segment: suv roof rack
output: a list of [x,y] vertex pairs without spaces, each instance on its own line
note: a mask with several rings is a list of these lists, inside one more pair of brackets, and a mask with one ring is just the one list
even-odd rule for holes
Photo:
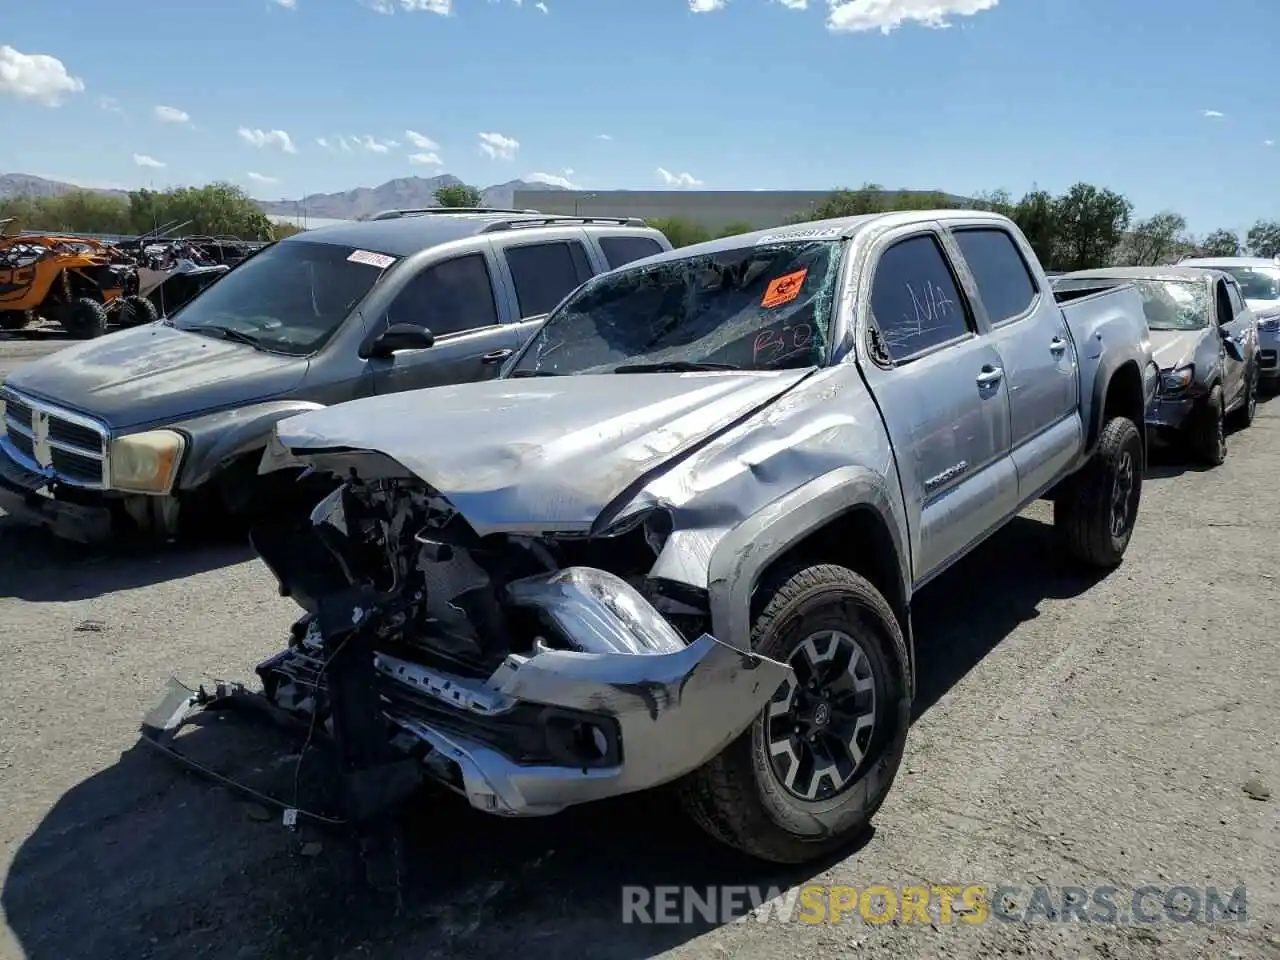
[[539,215],[540,211],[529,209],[520,209],[481,207],[426,207],[420,208],[387,209],[368,217],[369,221],[396,219],[408,216],[416,216],[436,214],[446,215],[451,214],[528,214]]
[[619,226],[648,227],[647,221],[641,218],[633,217],[578,216],[570,215],[546,215],[533,218],[523,218],[516,220],[499,220],[487,225],[481,232],[486,233],[498,232],[516,228],[544,226],[573,223],[588,225],[593,224],[607,224]]

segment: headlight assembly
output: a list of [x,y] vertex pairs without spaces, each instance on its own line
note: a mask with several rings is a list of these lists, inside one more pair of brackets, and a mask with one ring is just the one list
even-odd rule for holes
[[186,440],[182,434],[169,430],[154,430],[120,437],[112,441],[110,449],[110,485],[112,489],[127,492],[157,495],[167,494],[171,489],[186,446]]
[[1167,395],[1179,393],[1189,387],[1194,378],[1194,365],[1187,365],[1176,369],[1163,371],[1161,375],[1161,392]]

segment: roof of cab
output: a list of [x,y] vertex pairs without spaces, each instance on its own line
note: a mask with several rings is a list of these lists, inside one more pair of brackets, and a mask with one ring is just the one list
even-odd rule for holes
[[409,215],[387,219],[346,222],[310,230],[286,238],[280,242],[320,242],[352,247],[399,257],[406,257],[428,248],[481,234],[489,226],[498,222],[549,221],[531,229],[566,227],[593,227],[606,226],[612,229],[635,232],[646,228],[620,222],[616,223],[586,222],[569,216],[561,223],[551,216],[535,213],[529,214],[495,211],[480,213],[432,213],[428,215]]
[[1206,257],[1186,258],[1180,261],[1180,266],[1206,266],[1261,267],[1280,267],[1280,258],[1249,257],[1243,256],[1226,256],[1222,257]]

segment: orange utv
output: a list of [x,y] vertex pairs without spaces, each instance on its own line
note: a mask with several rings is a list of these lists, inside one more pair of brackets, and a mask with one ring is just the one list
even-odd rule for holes
[[127,256],[106,244],[84,238],[53,235],[0,236],[0,330],[17,331],[39,317],[59,323],[72,336],[84,340],[102,335],[110,323],[130,326],[156,319],[156,310],[149,300],[138,295],[138,268]]

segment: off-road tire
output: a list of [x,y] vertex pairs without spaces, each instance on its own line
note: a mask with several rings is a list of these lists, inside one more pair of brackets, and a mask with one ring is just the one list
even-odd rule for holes
[[1195,461],[1211,467],[1220,465],[1225,461],[1227,452],[1225,433],[1224,397],[1221,385],[1215,385],[1201,406],[1194,410],[1188,427],[1187,440],[1188,451]]
[[72,301],[63,312],[61,323],[65,330],[77,339],[92,339],[102,336],[106,331],[108,323],[107,313],[101,304],[91,298],[85,297]]
[[120,307],[120,322],[122,326],[132,327],[156,321],[159,315],[155,305],[152,301],[145,297],[137,295],[131,295],[123,298]]
[[30,311],[22,310],[6,310],[0,312],[0,330],[9,331],[18,331],[26,327],[32,318]]
[[910,665],[902,631],[887,601],[866,579],[848,569],[833,565],[793,566],[768,579],[759,594],[764,605],[754,619],[750,642],[754,651],[785,663],[805,639],[824,629],[838,629],[855,639],[867,655],[876,681],[876,721],[858,777],[830,800],[802,801],[786,790],[773,772],[767,753],[764,711],[727,749],[680,782],[683,805],[694,821],[715,839],[761,860],[786,864],[810,862],[845,846],[862,834],[886,797],[901,762],[910,721]]
[[[1132,420],[1117,416],[1104,425],[1095,453],[1076,475],[1069,480],[1061,494],[1054,502],[1054,525],[1061,547],[1071,559],[1091,567],[1106,570],[1120,565],[1129,544],[1139,510],[1145,457],[1142,435]],[[1113,507],[1119,481],[1127,469],[1132,473],[1131,492],[1126,499],[1126,520],[1123,530],[1117,533],[1112,528]]]
[[1250,367],[1245,384],[1245,396],[1244,401],[1238,409],[1231,414],[1232,425],[1237,429],[1245,429],[1249,427],[1255,418],[1259,385],[1259,372],[1255,363]]

